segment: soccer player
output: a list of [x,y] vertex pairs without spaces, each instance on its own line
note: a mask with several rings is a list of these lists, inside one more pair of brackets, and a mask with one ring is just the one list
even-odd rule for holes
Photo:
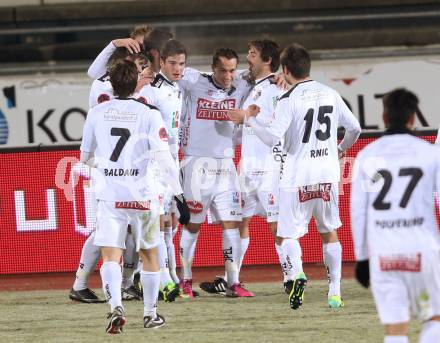
[[[311,61],[307,50],[299,44],[294,43],[283,50],[280,60],[285,78],[293,87],[280,98],[272,122],[266,128],[256,120],[259,110],[258,106],[252,105],[246,110],[247,124],[251,126],[257,136],[269,146],[274,146],[284,136],[284,148],[287,154],[280,183],[279,210],[277,233],[278,239],[281,244],[284,258],[291,263],[287,266],[294,285],[289,295],[289,302],[292,309],[297,309],[302,305],[307,279],[302,269],[301,248],[298,240],[307,233],[310,220],[313,214],[323,243],[323,256],[329,279],[328,304],[333,308],[343,307],[340,287],[342,251],[336,230],[341,226],[338,205],[338,183],[340,179],[340,167],[338,158],[357,140],[361,130],[359,123],[335,90],[310,78]],[[346,129],[343,140],[337,145],[337,130],[340,125]]]
[[385,343],[408,343],[407,335],[410,313],[417,315],[423,324],[419,342],[424,343],[440,342],[440,238],[436,217],[435,193],[440,187],[440,154],[439,148],[414,136],[412,131],[419,102],[415,94],[405,89],[397,89],[383,96],[383,119],[387,130],[383,136],[367,146],[357,155],[354,167],[351,195],[351,222],[356,258],[356,277],[363,286],[368,288],[371,280],[372,291],[381,323],[385,326]]
[[182,284],[183,294],[189,297],[193,297],[192,284],[192,261],[201,224],[205,221],[207,210],[211,210],[213,222],[222,222],[222,245],[228,284],[225,295],[233,297],[251,295],[240,284],[238,277],[238,268],[241,255],[241,245],[239,229],[241,220],[241,211],[240,190],[236,169],[233,161],[234,151],[234,133],[236,128],[227,115],[227,111],[234,108],[239,108],[249,90],[245,81],[238,78],[234,80],[238,59],[236,52],[227,48],[222,48],[215,51],[212,66],[213,74],[209,75],[193,72],[189,76],[185,70],[185,77],[178,83],[186,94],[187,100],[186,116],[182,130],[182,148],[184,155],[181,170],[184,191],[191,213],[191,219],[189,224],[183,228],[180,243],[180,248],[183,276]]
[[100,246],[103,260],[103,264],[100,270],[104,292],[111,308],[110,320],[106,332],[112,334],[120,334],[126,321],[120,292],[122,279],[121,269],[119,264],[125,244],[128,224],[131,224],[132,232],[143,263],[143,270],[141,274],[141,282],[143,286],[144,312],[143,324],[145,328],[156,328],[165,325],[165,319],[155,311],[160,281],[160,275],[157,257],[157,246],[159,242],[159,195],[155,176],[156,162],[173,190],[183,223],[189,221],[189,212],[178,179],[178,170],[169,151],[167,134],[160,113],[152,106],[143,104],[130,97],[134,92],[137,84],[138,74],[135,64],[130,61],[123,61],[112,66],[110,73],[110,80],[116,98],[90,109],[85,123],[81,148],[81,162],[87,162],[93,156],[95,169],[92,176],[97,202],[97,226],[94,244]]
[[[95,232],[92,232],[84,243],[81,254],[79,266],[77,270],[74,283],[69,293],[69,298],[78,302],[93,303],[97,303],[104,302],[88,286],[88,280],[90,275],[95,269],[100,257],[100,249],[93,244]],[[136,252],[132,236],[128,235],[126,241],[126,248],[124,251],[124,265],[122,291],[124,300],[142,300],[142,293],[133,285],[133,274],[137,266],[139,258]],[[109,71],[106,74],[92,83],[89,99],[89,104],[91,108],[102,102],[115,98],[109,76]],[[109,60],[109,67],[114,64],[123,60],[130,60],[134,62],[137,68],[138,73],[142,72],[143,65],[147,63],[146,57],[142,53],[130,54],[126,48],[116,48]]]
[[[168,40],[163,47],[160,53],[160,62],[161,68],[151,85],[143,87],[138,96],[140,100],[157,107],[162,115],[168,135],[168,141],[171,153],[177,165],[179,164],[178,155],[179,147],[178,134],[183,97],[177,82],[181,80],[186,63],[186,58],[187,54],[185,46],[177,40]],[[172,195],[168,186],[164,183],[165,195],[165,219],[164,224],[161,228],[161,240],[159,248],[159,257],[161,269],[161,290],[164,300],[171,302],[179,295],[179,281],[176,271],[176,265],[175,252],[173,240],[173,235],[174,227],[177,231],[177,220],[174,214]]]
[[[253,215],[260,215],[266,218],[270,226],[274,236],[276,236],[278,209],[278,195],[280,171],[282,156],[281,142],[271,148],[265,145],[254,133],[250,125],[245,125],[242,130],[241,147],[240,174],[241,191],[243,210],[243,221],[240,229],[241,243],[241,256],[239,266],[239,271],[249,244],[249,224]],[[254,80],[254,84],[242,107],[246,108],[253,103],[260,107],[260,113],[258,119],[261,124],[267,126],[272,119],[278,97],[284,92],[274,83],[273,79],[280,63],[280,50],[276,42],[268,40],[255,40],[248,44],[247,60],[249,65],[250,77]],[[200,284],[201,288],[210,293],[224,293],[226,282],[224,278],[220,277],[212,282],[204,282]],[[285,263],[282,258],[281,246],[276,245],[282,267]],[[229,115],[245,111],[241,109],[230,110]]]

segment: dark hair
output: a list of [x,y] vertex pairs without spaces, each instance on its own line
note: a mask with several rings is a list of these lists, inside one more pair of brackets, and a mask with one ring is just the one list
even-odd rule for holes
[[134,27],[130,34],[130,38],[134,39],[136,36],[141,35],[144,37],[153,30],[153,27],[152,27],[148,25],[138,25]]
[[419,100],[415,94],[409,91],[404,88],[398,88],[384,95],[383,100],[384,111],[387,113],[389,120],[389,125],[395,127],[405,127],[411,115],[417,111],[418,107]]
[[187,55],[186,47],[180,42],[179,41],[174,39],[169,39],[165,44],[160,52],[161,59],[165,61],[167,57],[176,55],[181,54]]
[[233,50],[229,48],[219,48],[214,51],[213,60],[212,64],[214,67],[217,66],[218,62],[220,61],[220,57],[224,57],[229,60],[235,58],[237,61],[238,64],[238,57],[237,53]]
[[132,61],[134,61],[137,59],[142,59],[146,61],[150,61],[151,63],[151,59],[143,53],[143,51],[133,54],[128,51],[125,47],[117,47],[110,57],[107,63],[107,68],[110,69],[112,65],[120,61],[122,61],[128,59]]
[[269,40],[266,39],[262,40],[254,40],[248,43],[248,49],[251,47],[255,47],[259,51],[261,58],[263,62],[267,62],[271,59],[270,67],[272,72],[276,72],[278,70],[280,63],[280,48],[276,42]]
[[109,74],[110,78],[110,82],[112,86],[114,95],[118,97],[126,98],[135,92],[138,79],[138,72],[135,63],[131,61],[127,60],[123,60],[117,62],[111,66]]
[[310,76],[311,62],[310,56],[308,52],[301,44],[294,43],[289,46],[285,48],[281,54],[280,61],[282,66],[286,68],[292,75],[296,79],[302,79]]
[[152,29],[144,38],[144,47],[145,51],[149,51],[153,49],[154,49],[160,52],[167,41],[168,41],[173,38],[173,34],[167,31],[162,30],[158,29]]

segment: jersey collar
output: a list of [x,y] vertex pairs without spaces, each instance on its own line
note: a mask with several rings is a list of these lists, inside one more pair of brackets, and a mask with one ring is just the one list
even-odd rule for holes
[[385,132],[386,135],[399,134],[407,134],[414,135],[414,132],[405,127],[389,127]]
[[265,77],[260,79],[256,79],[255,81],[255,85],[257,85],[265,81],[266,80],[271,78],[275,76],[275,75],[276,74],[273,73],[269,74],[269,75]]
[[171,81],[167,78],[160,72],[158,73],[157,73],[154,80],[152,84],[154,85],[162,81],[163,82],[165,82],[174,87],[175,85],[175,83]]
[[218,89],[227,92],[228,95],[231,95],[236,89],[236,87],[232,85],[231,88],[227,89],[220,86],[216,84],[216,83],[212,75],[207,75],[208,80]]

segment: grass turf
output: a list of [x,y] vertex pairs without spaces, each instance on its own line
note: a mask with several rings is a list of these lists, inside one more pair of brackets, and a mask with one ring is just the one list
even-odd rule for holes
[[[323,281],[310,280],[306,290],[304,304],[298,311],[291,310],[280,283],[261,283],[247,284],[248,288],[256,293],[256,297],[232,299],[217,295],[209,295],[200,290],[201,296],[193,300],[187,299],[179,299],[174,303],[158,302],[158,312],[167,318],[166,326],[156,330],[144,329],[142,324],[143,304],[139,301],[124,302],[127,321],[122,335],[111,336],[105,333],[107,323],[106,314],[109,310],[108,304],[82,304],[70,301],[68,297],[68,290],[62,291],[0,292],[0,302],[3,315],[0,318],[0,342],[94,342],[158,342],[165,343],[180,342],[184,343],[229,342],[251,343],[264,342],[316,342],[321,343],[338,342],[383,342],[383,330],[378,319],[370,292],[357,285],[354,280],[343,280],[344,309],[335,310],[328,308],[326,300],[327,283]],[[419,323],[412,323],[410,327],[410,341],[416,341],[420,328]]]

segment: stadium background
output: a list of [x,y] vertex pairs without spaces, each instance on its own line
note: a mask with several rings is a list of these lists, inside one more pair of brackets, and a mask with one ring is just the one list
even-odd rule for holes
[[[55,180],[57,164],[65,157],[78,157],[79,136],[73,127],[82,125],[87,100],[75,84],[69,84],[71,75],[84,75],[92,59],[113,38],[125,37],[134,24],[147,23],[171,31],[188,46],[193,66],[209,69],[209,56],[215,46],[226,45],[235,48],[244,57],[248,40],[265,37],[276,40],[283,46],[296,40],[310,49],[320,76],[339,85],[341,94],[357,105],[353,110],[359,118],[363,117],[364,134],[348,155],[353,158],[358,150],[382,133],[369,134],[369,128],[380,129],[380,98],[375,96],[396,87],[415,87],[424,107],[418,125],[432,130],[421,133],[425,139],[433,141],[438,122],[436,111],[439,107],[437,65],[425,66],[425,60],[439,60],[440,53],[438,32],[440,7],[437,1],[410,1],[376,0],[339,2],[335,1],[282,1],[268,3],[264,1],[223,1],[221,8],[212,1],[117,1],[6,0],[0,3],[0,83],[2,90],[0,105],[0,274],[56,272],[76,270],[83,242],[91,228],[92,211],[89,203],[85,202],[81,183],[76,189],[74,202],[66,201],[64,191],[56,186],[68,182],[68,168],[62,180]],[[251,242],[244,264],[278,264],[272,238],[267,227],[261,219],[254,219],[251,226]],[[198,245],[195,266],[222,266],[220,230],[218,226],[204,226]],[[340,200],[342,227],[340,231],[345,261],[353,261],[348,212],[349,182],[345,182]],[[315,229],[301,241],[305,262],[322,262],[321,245]],[[28,87],[26,95],[20,90],[24,80],[41,85],[40,79],[55,81],[67,86],[63,100],[58,104],[55,96],[50,97],[51,88],[46,86]],[[375,90],[368,89],[370,101],[361,97],[354,81],[361,76],[368,79],[373,74],[367,67],[372,60],[379,64],[375,78],[370,83]],[[39,125],[47,113],[60,134],[51,136]],[[392,63],[405,63],[401,70],[390,72]],[[349,162],[345,170],[344,180],[349,180]],[[380,68],[382,62],[387,62],[389,68]],[[30,110],[45,104],[45,109]],[[78,111],[66,114],[72,107]],[[59,110],[48,113],[52,107]],[[374,106],[364,106],[374,101]]]

